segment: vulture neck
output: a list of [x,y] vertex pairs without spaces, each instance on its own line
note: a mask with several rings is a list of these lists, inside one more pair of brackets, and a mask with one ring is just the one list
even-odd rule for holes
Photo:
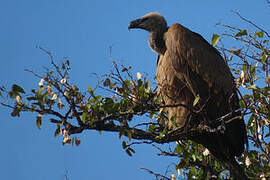
[[165,53],[166,49],[164,38],[164,33],[165,33],[167,29],[166,27],[166,30],[160,31],[151,31],[149,37],[148,41],[150,46],[154,52],[155,52],[160,55],[163,55]]

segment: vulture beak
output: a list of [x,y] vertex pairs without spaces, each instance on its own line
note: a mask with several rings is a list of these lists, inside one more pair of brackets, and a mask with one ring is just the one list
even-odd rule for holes
[[142,19],[137,19],[135,20],[130,22],[129,27],[128,25],[128,30],[136,28],[140,28],[140,25],[142,21]]

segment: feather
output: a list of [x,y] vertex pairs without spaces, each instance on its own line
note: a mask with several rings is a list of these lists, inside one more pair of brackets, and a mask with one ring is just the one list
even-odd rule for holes
[[[167,126],[171,129],[179,127],[205,125],[213,129],[225,124],[224,132],[220,131],[207,132],[197,137],[191,139],[202,144],[209,149],[212,154],[224,162],[231,162],[236,165],[234,157],[242,154],[247,143],[247,135],[244,122],[240,111],[235,112],[239,107],[239,102],[233,76],[228,66],[217,50],[212,46],[200,35],[179,24],[174,24],[167,28],[167,23],[163,16],[157,13],[149,13],[141,18],[131,22],[128,28],[138,28],[146,30],[150,32],[148,41],[151,48],[158,54],[156,78],[159,91],[165,105],[169,105],[182,104],[190,108],[182,106],[171,107],[166,109],[168,116]],[[232,115],[221,122],[218,119],[230,113]],[[223,122],[233,117],[235,119],[227,123]]]

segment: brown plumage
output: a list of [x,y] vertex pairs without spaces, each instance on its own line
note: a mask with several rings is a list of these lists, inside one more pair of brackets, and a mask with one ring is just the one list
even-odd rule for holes
[[[168,121],[168,125],[170,129],[183,126],[188,122],[194,125],[202,124],[214,129],[221,125],[217,119],[229,113],[234,114],[228,118],[235,118],[230,122],[225,124],[225,132],[219,131],[209,132],[192,139],[208,148],[213,155],[222,160],[231,159],[242,154],[244,147],[247,142],[247,136],[244,122],[240,112],[233,112],[239,108],[239,102],[233,77],[228,66],[223,59],[217,50],[206,41],[203,37],[179,24],[174,24],[168,27],[165,19],[159,13],[149,13],[141,18],[133,21],[129,24],[129,29],[134,28],[138,28],[146,30],[150,32],[148,41],[150,46],[158,55],[158,60],[156,76],[159,91],[166,105],[183,104],[191,108],[181,106],[167,108],[168,119],[174,118],[174,123]],[[193,104],[196,97],[200,97],[198,102],[194,107]],[[190,108],[199,113],[192,114]]]

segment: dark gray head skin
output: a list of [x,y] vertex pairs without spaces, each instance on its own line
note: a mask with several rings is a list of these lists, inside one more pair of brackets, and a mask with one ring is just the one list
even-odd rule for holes
[[163,16],[161,14],[154,12],[152,12],[147,14],[142,17],[131,22],[130,23],[128,28],[130,29],[137,28],[143,29],[149,31],[149,32],[158,31],[166,31],[167,27],[167,23]]
[[160,54],[164,54],[166,50],[166,49],[163,37],[164,34],[167,30],[167,23],[163,16],[158,13],[154,12],[150,12],[152,13],[147,14],[144,16],[129,23],[128,29],[133,29],[137,28],[138,29],[143,29],[149,32],[150,32],[149,39],[148,39],[150,47],[157,53]]

